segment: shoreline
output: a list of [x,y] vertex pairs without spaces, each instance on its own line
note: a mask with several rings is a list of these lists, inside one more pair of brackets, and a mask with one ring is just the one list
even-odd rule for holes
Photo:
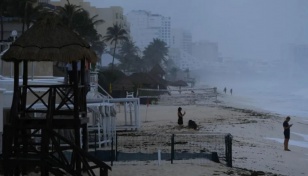
[[[286,116],[258,108],[240,105],[240,104],[233,105],[231,100],[226,103],[222,101],[223,103],[222,108],[228,108],[232,111],[240,111],[247,114],[248,113],[248,118],[258,120],[265,124],[263,126],[259,126],[258,121],[256,125],[260,128],[257,131],[252,125],[248,125],[240,128],[246,128],[249,130],[253,130],[255,133],[254,137],[248,136],[244,137],[244,138],[251,137],[249,142],[258,138],[254,146],[250,148],[251,150],[256,149],[253,154],[256,160],[254,162],[252,159],[246,158],[246,162],[242,162],[240,157],[238,158],[234,158],[235,162],[238,161],[238,166],[243,168],[256,169],[260,169],[263,171],[272,171],[273,173],[285,175],[305,175],[308,171],[304,163],[308,160],[308,134],[307,128],[308,124],[306,118],[291,115],[291,122],[296,125],[291,128],[291,137],[289,143],[289,145],[292,150],[290,153],[283,151],[283,139],[284,141],[282,124]],[[234,149],[237,154],[244,154],[241,152],[247,152],[240,149],[242,148],[235,145],[236,148]],[[257,157],[258,158],[267,162],[267,164],[259,164]],[[233,136],[241,136],[241,134],[237,134],[233,129]],[[264,149],[260,148],[263,147],[267,149],[271,149],[271,152],[265,151]],[[260,145],[260,147],[256,145],[262,144],[261,143],[265,146]],[[238,153],[236,150],[243,151]],[[272,125],[267,124],[269,121]],[[268,144],[273,145],[268,147]],[[257,163],[260,166],[256,166]],[[248,162],[250,159],[250,163]]]
[[[226,108],[229,108],[237,110],[244,112],[250,113],[252,112],[260,115],[261,114],[266,115],[277,118],[278,119],[282,119],[281,122],[282,123],[286,117],[287,116],[293,117],[290,119],[295,122],[300,124],[307,125],[308,127],[308,122],[307,118],[299,116],[291,115],[293,114],[285,115],[274,112],[272,112],[268,110],[264,110],[260,108],[252,106],[249,106],[241,105],[241,103],[237,103],[234,105],[234,102],[232,103],[232,99],[230,102],[230,98],[232,98],[232,96],[231,96],[227,98],[224,97],[223,99],[229,99],[228,102],[222,106]],[[293,130],[291,132],[291,134],[294,138],[294,135],[301,136],[303,139],[304,137],[304,147],[303,144],[298,144],[298,146],[308,148],[308,130],[304,130],[298,129],[302,131],[298,132],[292,132]],[[281,138],[270,138],[273,140],[277,141]],[[292,141],[294,142],[291,138],[289,143],[292,143]],[[283,144],[283,140],[282,138],[282,142],[278,141],[282,144]],[[301,142],[299,141],[294,141],[297,143]],[[233,105],[229,106],[227,105],[230,104],[228,105],[233,104]],[[297,130],[296,128],[294,129]]]
[[[233,137],[233,168],[222,167],[225,169],[215,166],[218,170],[222,170],[225,174],[232,171],[238,175],[242,174],[243,170],[251,173],[256,172],[263,172],[267,175],[305,175],[308,171],[305,163],[308,159],[308,148],[296,146],[292,144],[293,140],[304,140],[300,136],[291,134],[291,139],[289,144],[292,151],[288,152],[283,150],[283,144],[274,140],[266,139],[269,138],[275,138],[283,140],[283,129],[282,124],[284,120],[284,116],[257,108],[243,107],[235,103],[235,105],[230,101],[225,102],[223,97],[219,97],[219,103],[200,104],[192,105],[186,105],[180,106],[188,113],[184,118],[184,125],[186,126],[189,119],[195,120],[200,127],[200,132],[207,132],[230,133]],[[148,107],[141,105],[140,110],[140,115],[142,123],[141,130],[149,132],[165,131],[170,132],[177,126],[176,121],[176,110],[179,106],[169,105],[151,105]],[[291,122],[296,125],[291,129],[291,133],[297,131],[301,130],[305,131],[307,124],[303,122],[302,118],[292,117]],[[153,170],[153,174],[149,173],[148,175],[167,175],[166,173],[158,171],[162,166],[156,166],[156,170],[149,166],[137,166],[132,166],[131,169],[138,170],[142,167],[148,167]],[[116,170],[123,168],[130,168],[127,166],[116,166],[111,173],[112,176],[119,176],[122,174],[112,173]],[[211,175],[219,171],[211,172],[204,171],[205,175]],[[168,165],[168,166],[177,169],[182,166]],[[187,128],[176,132],[181,132],[187,130]],[[147,113],[147,117],[144,116],[145,110]],[[143,122],[147,119],[146,123]]]
[[[291,139],[289,144],[292,151],[288,152],[283,150],[283,145],[279,140],[283,140],[283,129],[282,124],[285,117],[281,115],[246,106],[241,106],[229,100],[224,101],[225,97],[219,97],[219,103],[209,102],[205,104],[185,105],[181,106],[186,113],[184,117],[184,128],[178,128],[176,114],[178,105],[140,105],[140,115],[141,127],[137,133],[157,133],[164,134],[188,132],[191,133],[229,133],[233,136],[232,147],[232,156],[233,167],[231,168],[222,163],[216,163],[210,160],[200,163],[183,163],[179,161],[172,164],[166,161],[160,164],[156,161],[136,161],[123,163],[118,161],[112,166],[112,171],[108,171],[110,176],[122,176],[126,175],[143,176],[171,176],[175,175],[190,176],[219,175],[255,175],[278,176],[304,176],[308,171],[306,164],[308,160],[308,148],[296,146],[292,142],[296,141],[307,140],[307,137],[296,134],[299,131],[307,131],[308,123],[301,118],[291,117],[291,121],[294,125],[291,130]],[[188,120],[194,120],[199,125],[200,129],[198,131],[186,128]],[[111,163],[107,162],[108,166]],[[116,119],[121,121],[122,119]]]

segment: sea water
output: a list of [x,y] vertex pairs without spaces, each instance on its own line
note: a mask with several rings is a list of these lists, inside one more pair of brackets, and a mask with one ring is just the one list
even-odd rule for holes
[[239,96],[250,98],[252,101],[251,103],[258,107],[271,112],[280,114],[286,116],[294,116],[306,118],[308,119],[308,88],[294,85],[274,84],[267,83],[267,84],[264,83],[260,88],[260,85],[256,86],[246,87],[239,87],[238,92]]
[[[231,81],[217,82],[213,81],[209,84],[216,86],[219,92],[220,93],[227,99],[232,100],[232,102],[237,101],[237,105],[241,105],[244,107],[252,107],[264,110],[269,112],[274,113],[285,116],[291,116],[292,118],[299,117],[302,119],[302,123],[308,125],[308,83],[304,81],[298,81],[272,80],[274,81],[266,80],[241,80],[239,81],[233,80]],[[299,131],[298,132],[296,128],[292,128],[292,134],[301,136],[303,139],[302,141],[298,141],[290,140],[290,145],[294,145],[302,147],[308,148],[308,127],[306,131]],[[266,138],[272,140],[283,143],[283,138]],[[223,90],[225,86],[228,92],[224,93]],[[230,90],[232,87],[232,96]]]

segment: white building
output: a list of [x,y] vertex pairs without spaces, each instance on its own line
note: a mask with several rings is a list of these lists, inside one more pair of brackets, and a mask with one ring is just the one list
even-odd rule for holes
[[203,63],[201,63],[199,59],[194,57],[190,54],[184,51],[177,48],[170,48],[169,51],[169,58],[173,60],[174,61],[176,66],[182,70],[186,70],[187,69],[192,70],[196,70],[202,68]]
[[175,48],[177,48],[181,50],[190,54],[192,54],[192,35],[190,31],[187,31],[182,29],[176,28],[178,29],[172,29],[171,38],[171,42],[170,47]]
[[214,42],[202,41],[194,43],[193,42],[192,49],[192,55],[195,57],[200,59],[205,62],[218,62],[219,60],[219,51],[218,44]]
[[176,66],[182,70],[186,70],[187,69],[192,70],[196,70],[201,68],[203,64],[199,58],[192,55],[192,36],[191,32],[183,29],[177,28],[176,29],[172,29],[171,38],[171,42],[169,50],[169,58],[173,60],[176,64]]
[[157,14],[151,14],[150,12],[142,10],[137,10],[139,11],[132,11],[127,14],[127,20],[130,24],[130,31],[131,36],[137,47],[142,51],[152,42],[154,38],[157,38],[163,41],[168,45],[166,46],[170,46],[171,40],[171,29],[170,31],[171,23],[171,18],[169,17],[165,17],[161,15]]

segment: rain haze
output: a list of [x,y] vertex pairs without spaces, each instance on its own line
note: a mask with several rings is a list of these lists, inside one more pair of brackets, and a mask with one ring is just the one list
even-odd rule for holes
[[284,46],[291,43],[308,44],[308,35],[304,32],[308,30],[308,25],[305,20],[308,15],[308,3],[302,0],[233,0],[193,0],[191,1],[185,0],[103,0],[90,0],[91,4],[98,7],[122,6],[125,14],[132,10],[145,10],[162,15],[171,17],[171,23],[172,27],[180,27],[192,32],[193,41],[205,40],[218,42],[222,56],[229,57],[251,59],[280,59],[282,50]]
[[306,69],[308,54],[308,36],[306,31],[308,31],[308,2],[304,0],[189,0],[100,0],[90,0],[93,6],[100,7],[121,6],[126,14],[133,10],[144,10],[149,11],[154,14],[159,14],[167,17],[171,17],[171,27],[178,28],[182,28],[191,32],[193,42],[204,41],[208,41],[217,43],[219,51],[219,56],[223,62],[222,64],[209,65],[195,72],[199,82],[216,86],[221,90],[226,86],[228,90],[233,87],[233,97],[242,96],[252,98],[252,104],[259,106],[268,110],[284,114],[308,117],[308,112],[305,105],[308,97],[307,81],[304,76],[307,74]]

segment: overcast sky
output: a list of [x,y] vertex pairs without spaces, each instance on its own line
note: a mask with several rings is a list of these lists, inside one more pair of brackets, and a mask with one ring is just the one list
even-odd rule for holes
[[222,56],[226,57],[246,59],[279,59],[283,50],[290,44],[308,44],[308,1],[304,0],[88,0],[93,6],[100,7],[119,6],[123,7],[125,14],[132,10],[147,10],[153,13],[160,14],[164,16],[170,16],[172,20],[172,27],[180,27],[191,31],[193,36],[193,41],[204,40],[215,42],[219,44],[220,51]]

